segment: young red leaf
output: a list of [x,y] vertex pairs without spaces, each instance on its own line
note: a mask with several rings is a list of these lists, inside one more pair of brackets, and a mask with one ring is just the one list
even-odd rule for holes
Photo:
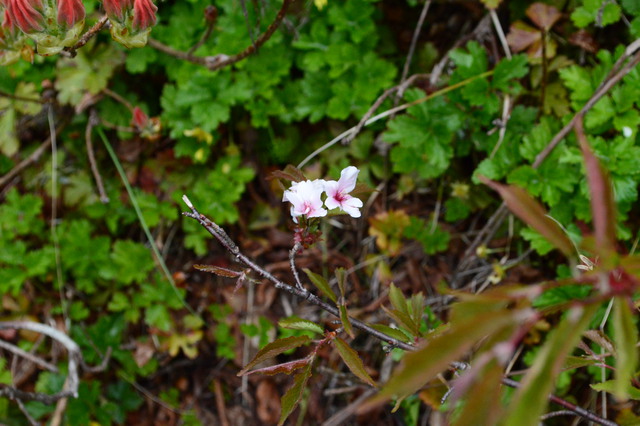
[[529,225],[542,235],[551,243],[566,255],[571,256],[575,254],[574,246],[570,240],[558,224],[547,216],[544,208],[525,191],[523,189],[513,186],[500,184],[483,176],[479,176],[480,180],[487,185],[498,192],[505,202],[510,210],[523,221]]
[[561,17],[561,13],[553,6],[545,4],[540,2],[536,2],[529,6],[526,11],[526,15],[541,29],[548,31]]
[[341,357],[351,372],[365,382],[374,387],[377,387],[377,385],[367,372],[362,361],[357,352],[350,347],[345,341],[337,337],[334,341],[336,347]]
[[576,135],[581,147],[584,159],[591,199],[591,204],[596,244],[599,251],[600,261],[606,261],[615,248],[616,234],[615,236],[616,218],[615,205],[612,186],[607,173],[591,150],[583,130],[582,120],[579,116],[576,121],[575,128]]
[[544,345],[537,354],[532,366],[527,372],[521,382],[521,386],[516,392],[508,408],[503,425],[508,426],[535,426],[539,425],[539,419],[548,403],[548,396],[553,389],[556,379],[562,368],[565,359],[572,351],[599,306],[594,304],[590,306],[579,306],[572,308],[566,313],[559,324],[548,337]]
[[249,370],[256,365],[291,349],[304,345],[312,340],[307,336],[292,336],[290,337],[282,338],[268,344],[258,352],[255,356],[238,374],[238,376],[244,375]]
[[206,265],[196,264],[192,267],[201,271],[216,274],[216,275],[231,278],[236,278],[242,275],[243,271],[237,271],[229,269],[211,265]]
[[299,182],[303,181],[307,179],[301,171],[295,167],[291,165],[287,165],[283,171],[278,170],[271,172],[268,178],[269,180],[276,179],[283,179],[294,182]]
[[311,375],[312,362],[309,362],[304,370],[296,375],[294,378],[294,382],[291,388],[285,393],[281,399],[281,406],[282,406],[280,419],[278,425],[279,426],[283,425],[285,421],[299,403],[309,378]]
[[469,351],[477,341],[505,329],[531,319],[535,312],[529,309],[520,310],[503,310],[486,313],[453,325],[449,329],[427,340],[420,348],[413,352],[406,353],[399,368],[394,373],[379,394],[363,405],[358,411],[364,412],[388,400],[394,396],[404,396],[412,394],[439,373],[448,368],[451,362],[457,360]]
[[289,375],[295,371],[308,365],[311,361],[313,357],[307,357],[305,358],[275,365],[253,370],[252,371],[244,372],[241,376],[257,373],[268,375],[273,375],[282,373]]

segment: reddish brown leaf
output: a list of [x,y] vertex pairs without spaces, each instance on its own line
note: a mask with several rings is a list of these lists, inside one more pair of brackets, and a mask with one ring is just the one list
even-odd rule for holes
[[268,344],[257,353],[251,362],[250,362],[236,375],[241,376],[247,374],[247,371],[256,365],[291,349],[293,349],[303,345],[311,341],[310,337],[302,335],[304,336],[294,336],[278,339]]
[[267,375],[286,374],[288,375],[297,370],[306,366],[312,359],[312,357],[305,357],[307,358],[292,361],[275,365],[257,369],[248,372],[243,375],[250,375],[255,373],[259,373]]
[[204,272],[209,272],[221,276],[231,278],[236,278],[242,275],[242,271],[236,271],[225,268],[220,267],[211,265],[205,265],[195,264],[194,268]]
[[600,257],[600,261],[607,261],[615,249],[615,223],[616,217],[614,200],[612,186],[608,174],[601,165],[596,156],[592,153],[583,130],[582,118],[578,116],[574,128],[583,154],[591,198],[591,204],[596,244]]
[[538,2],[531,4],[526,11],[526,15],[541,29],[547,31],[561,18],[561,13],[553,6]]
[[541,39],[542,37],[540,31],[520,21],[518,21],[511,25],[509,33],[507,35],[507,41],[513,52],[520,52],[525,50],[534,45],[540,45]]
[[307,179],[301,170],[291,165],[287,165],[284,170],[277,170],[270,173],[267,179],[271,180],[274,179],[283,179],[294,182],[298,182],[303,181]]
[[557,248],[561,250],[565,255],[570,256],[574,255],[575,250],[571,241],[556,222],[546,216],[546,210],[524,190],[515,186],[503,185],[493,181],[483,176],[478,176],[481,181],[499,193],[511,211],[523,221],[529,225],[542,235]]

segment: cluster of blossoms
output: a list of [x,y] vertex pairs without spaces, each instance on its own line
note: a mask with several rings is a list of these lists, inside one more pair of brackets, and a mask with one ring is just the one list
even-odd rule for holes
[[[353,217],[356,218],[362,216],[359,210],[363,205],[363,201],[348,194],[354,190],[359,171],[355,166],[350,166],[342,170],[340,179],[337,181],[327,181],[319,179],[313,181],[309,180],[293,183],[290,189],[284,191],[283,200],[291,203],[291,214],[296,224],[299,216],[303,216],[307,218],[322,217],[326,216],[329,210],[338,208]],[[322,194],[326,193],[326,199],[322,202]]]
[[[26,42],[28,37],[36,42],[38,54],[46,56],[58,53],[64,48],[73,46],[78,40],[84,27],[86,13],[82,0],[0,0],[0,16],[2,20],[0,27],[0,66],[16,61],[21,57],[28,59],[33,56],[33,51]],[[103,6],[109,20],[112,37],[117,41],[128,47],[140,47],[145,45],[151,28],[156,22],[156,7],[151,0],[103,0]]]

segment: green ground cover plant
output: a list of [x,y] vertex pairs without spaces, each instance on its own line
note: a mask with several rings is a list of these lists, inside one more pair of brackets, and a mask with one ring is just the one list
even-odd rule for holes
[[0,411],[2,424],[349,424],[353,423],[490,425],[565,424],[568,418],[608,425],[640,423],[638,368],[638,186],[640,182],[640,9],[633,0],[470,1],[456,2],[369,0],[329,1],[152,0],[0,0]]

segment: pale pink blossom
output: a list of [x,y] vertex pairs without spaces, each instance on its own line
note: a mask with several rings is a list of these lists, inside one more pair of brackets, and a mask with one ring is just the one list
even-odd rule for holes
[[324,188],[324,181],[320,180],[311,181],[310,180],[294,183],[289,190],[284,191],[283,200],[292,203],[291,214],[297,224],[297,217],[304,216],[308,218],[319,217],[323,217],[327,215],[327,210],[323,208],[323,203],[321,198]]
[[324,189],[327,195],[325,202],[326,208],[331,209],[339,208],[346,213],[355,218],[362,216],[359,210],[363,205],[363,201],[348,194],[354,190],[359,171],[355,166],[350,166],[342,170],[340,179],[337,181],[328,181],[324,182]]

